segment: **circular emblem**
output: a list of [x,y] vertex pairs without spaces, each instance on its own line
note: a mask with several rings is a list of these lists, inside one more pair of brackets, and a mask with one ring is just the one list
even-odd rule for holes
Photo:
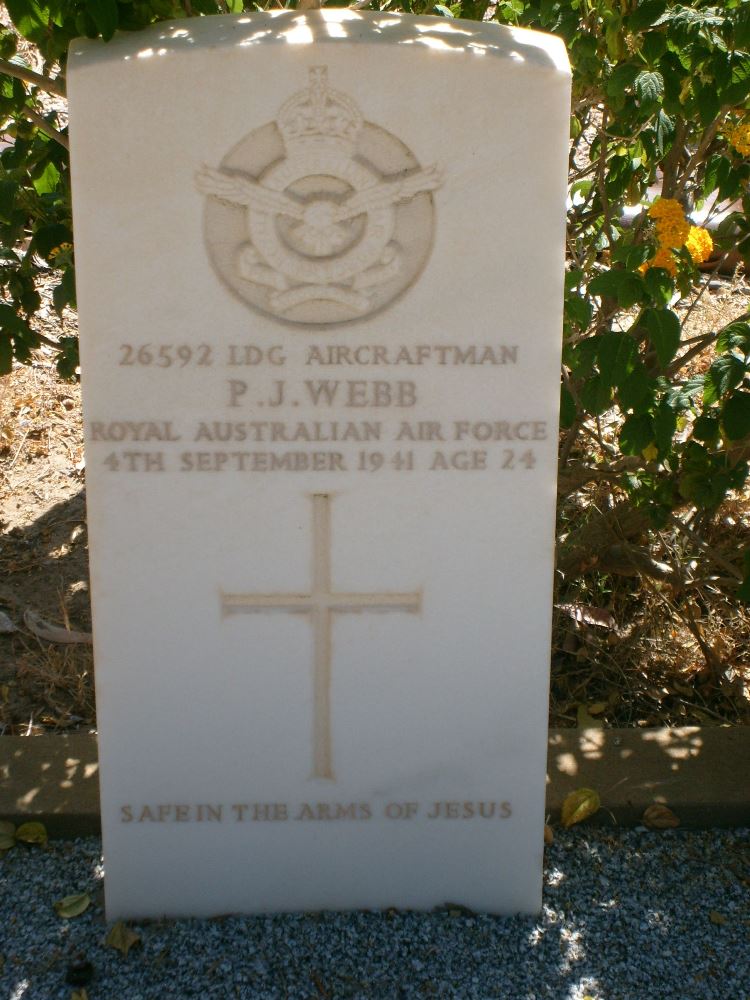
[[308,89],[292,96],[280,109],[277,120],[254,130],[223,158],[218,169],[205,165],[196,174],[197,189],[206,196],[205,231],[208,254],[219,276],[239,298],[254,308],[288,322],[326,325],[360,319],[384,307],[411,285],[422,270],[431,249],[434,225],[433,192],[442,181],[436,167],[423,168],[401,140],[364,119],[351,98],[328,87],[326,66],[311,68]]

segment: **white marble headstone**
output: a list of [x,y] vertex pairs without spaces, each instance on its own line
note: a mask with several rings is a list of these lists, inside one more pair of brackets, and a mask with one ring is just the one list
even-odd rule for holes
[[550,36],[467,21],[333,11],[188,19],[104,43],[73,42],[68,70],[82,358],[107,914],[109,918],[366,907],[429,908],[449,902],[496,913],[533,912],[540,906],[570,71],[562,42]]

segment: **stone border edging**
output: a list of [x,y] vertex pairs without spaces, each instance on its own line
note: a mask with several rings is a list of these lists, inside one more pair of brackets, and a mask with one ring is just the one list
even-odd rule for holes
[[[687,727],[676,729],[559,729],[550,731],[548,745],[547,811],[553,823],[559,820],[562,801],[569,792],[582,786],[597,789],[603,808],[590,822],[630,826],[639,824],[645,808],[655,802],[667,803],[686,828],[750,826],[750,727]],[[18,823],[30,820],[43,821],[51,837],[72,837],[100,833],[97,743],[93,733],[35,737],[0,737],[0,818]]]

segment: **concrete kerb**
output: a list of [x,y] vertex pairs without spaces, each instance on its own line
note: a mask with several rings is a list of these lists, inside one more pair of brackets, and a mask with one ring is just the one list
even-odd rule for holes
[[[547,811],[552,823],[559,821],[562,802],[569,792],[582,787],[594,788],[601,796],[602,810],[589,823],[631,826],[640,824],[645,808],[654,803],[666,803],[686,828],[750,826],[750,727],[733,727],[688,727],[676,729],[550,730],[548,745]],[[0,818],[18,823],[31,820],[43,821],[51,837],[68,838],[100,832],[97,743],[93,733],[35,737],[0,737]]]

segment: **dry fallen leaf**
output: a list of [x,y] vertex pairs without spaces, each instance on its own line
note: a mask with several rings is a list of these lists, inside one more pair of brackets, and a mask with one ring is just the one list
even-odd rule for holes
[[609,610],[587,605],[562,603],[555,606],[568,613],[572,619],[580,624],[593,625],[608,629],[616,629],[616,620]]
[[27,609],[23,616],[24,624],[35,636],[49,642],[71,644],[92,644],[92,634],[67,629],[62,627],[51,625],[34,612]]
[[82,989],[80,990],[75,990],[72,992],[70,1000],[88,1000],[88,995],[86,989]]
[[112,926],[105,940],[106,945],[119,951],[126,957],[131,947],[141,944],[141,936],[131,929],[122,921],[119,921]]
[[569,793],[563,801],[561,815],[563,826],[569,827],[582,821],[596,813],[601,805],[599,794],[594,789],[582,788]]
[[48,837],[45,826],[41,822],[31,821],[22,824],[15,830],[15,840],[30,844],[37,844],[42,845],[46,844]]
[[91,902],[90,896],[86,893],[80,893],[67,896],[55,903],[54,908],[58,916],[68,919],[78,916],[85,912],[88,908]]
[[544,824],[544,844],[547,846],[551,846],[554,841],[554,834],[552,828],[548,824]]
[[722,926],[728,924],[728,918],[724,915],[717,911],[710,911],[709,915],[709,919],[711,923],[718,926]]
[[666,805],[659,803],[655,803],[647,807],[642,818],[644,824],[653,829],[665,829],[678,827],[680,824],[680,820]]

